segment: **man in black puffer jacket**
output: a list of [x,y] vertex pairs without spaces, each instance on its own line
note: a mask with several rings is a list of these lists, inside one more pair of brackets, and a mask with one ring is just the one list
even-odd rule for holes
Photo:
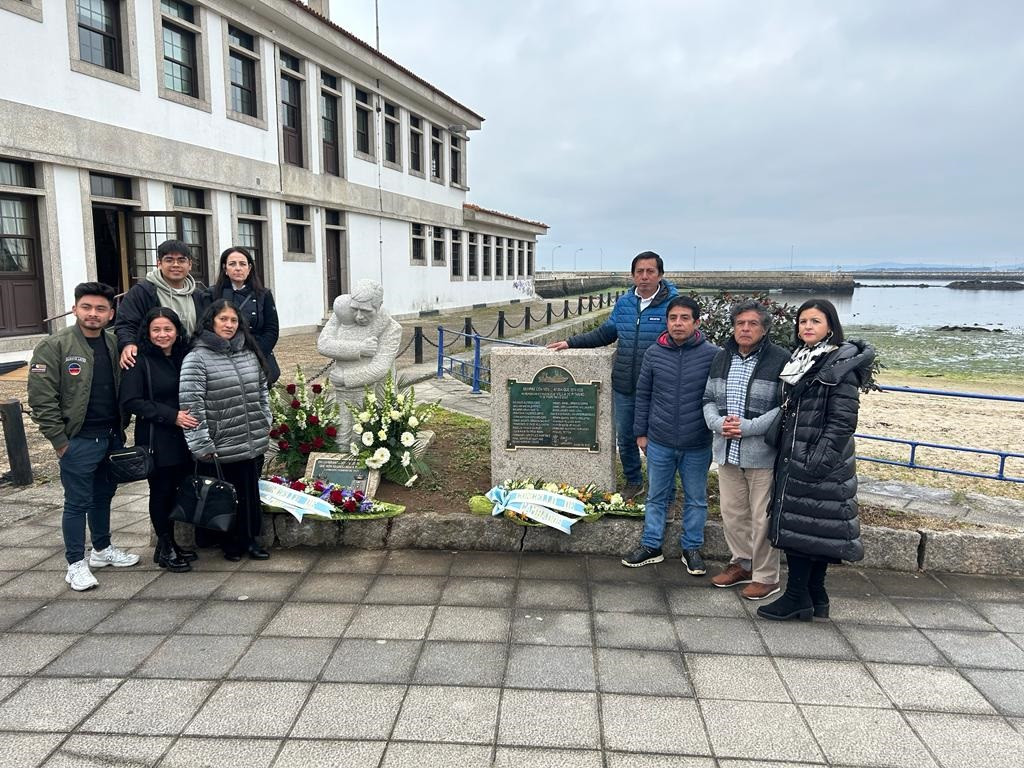
[[702,410],[703,396],[710,366],[720,348],[708,342],[699,331],[699,306],[692,297],[676,296],[667,305],[667,331],[645,352],[637,384],[634,429],[638,447],[647,454],[648,486],[643,537],[640,546],[621,561],[626,567],[636,567],[663,561],[662,546],[668,509],[674,498],[676,473],[681,477],[684,491],[683,529],[681,538],[682,560],[691,576],[707,573],[700,550],[707,516],[707,475],[711,460],[712,440]]

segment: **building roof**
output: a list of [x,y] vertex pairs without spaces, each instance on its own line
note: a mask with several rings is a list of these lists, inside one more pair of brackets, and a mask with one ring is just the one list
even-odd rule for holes
[[483,121],[484,117],[439,89],[410,70],[384,54],[352,33],[332,21],[327,17],[313,9],[301,0],[290,0],[290,2],[321,22],[354,42],[368,51],[449,101]]
[[491,215],[526,224],[546,229],[550,228],[545,223],[526,219],[502,212],[484,208],[475,204],[469,203],[463,203],[464,209]]

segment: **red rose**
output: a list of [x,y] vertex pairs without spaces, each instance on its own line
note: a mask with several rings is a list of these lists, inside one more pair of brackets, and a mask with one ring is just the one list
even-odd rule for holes
[[318,436],[313,439],[312,444],[313,448],[318,449],[324,446],[324,439]]
[[364,500],[364,494],[361,490],[356,490],[353,495],[355,500],[360,503]]
[[325,486],[323,482],[317,479],[314,484],[314,488],[318,493],[322,493],[325,489]]
[[308,454],[311,449],[310,443],[300,443],[298,449],[300,453],[304,454]]
[[294,395],[296,391],[296,386],[293,382],[292,384],[288,384],[286,387],[286,392],[289,394]]
[[329,437],[333,438],[337,436],[337,429],[333,426],[328,426],[325,430],[325,434]]
[[353,498],[349,498],[344,501],[343,508],[347,513],[353,513],[357,511],[357,504]]
[[301,402],[297,399],[293,399],[290,404],[293,409],[299,409],[301,406]]
[[282,440],[278,442],[279,451],[287,452],[291,446],[286,440]]
[[343,500],[343,495],[341,490],[335,489],[330,492],[329,498],[331,503],[336,505],[341,503]]
[[323,389],[322,385],[318,384],[313,384],[311,388],[314,394],[318,394],[322,393]]
[[319,417],[311,413],[307,418],[307,424],[312,425],[319,425]]
[[282,435],[289,434],[290,428],[287,423],[282,423],[278,428],[280,434]]
[[291,488],[298,491],[305,491],[305,484],[300,480],[294,480],[290,485]]
[[276,429],[271,429],[269,436],[274,439],[278,438],[280,436],[280,432],[275,428]]

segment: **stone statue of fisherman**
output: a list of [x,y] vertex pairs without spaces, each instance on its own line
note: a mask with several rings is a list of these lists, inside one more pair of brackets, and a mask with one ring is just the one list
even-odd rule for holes
[[390,373],[395,376],[395,363],[401,342],[402,328],[383,307],[383,289],[380,283],[370,280],[360,280],[350,294],[338,295],[333,304],[333,312],[318,338],[317,349],[319,353],[334,360],[329,376],[339,407],[339,435],[341,444],[345,445],[352,440],[352,417],[345,403],[361,406],[365,386],[373,387]]

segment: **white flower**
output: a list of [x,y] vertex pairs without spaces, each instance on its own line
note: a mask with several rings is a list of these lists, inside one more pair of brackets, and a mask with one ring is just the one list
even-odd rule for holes
[[374,453],[372,457],[373,459],[382,465],[388,462],[391,457],[390,451],[384,447],[379,447]]
[[364,422],[369,421],[371,415],[366,411],[358,413],[357,417],[359,421]]
[[392,420],[396,420],[400,419],[401,415],[400,411],[393,409],[388,414]]
[[558,485],[549,481],[542,486],[542,490],[551,492],[556,493],[558,492]]
[[355,442],[351,442],[349,447],[351,455],[355,455],[359,453],[359,449],[357,444]]
[[376,398],[374,392],[367,392],[365,396],[366,401],[371,404],[376,403]]
[[374,441],[374,436],[370,431],[366,431],[362,433],[361,440],[363,444],[368,447],[372,445]]
[[357,422],[352,425],[352,430],[355,434],[359,434],[363,433],[364,428],[362,424]]
[[405,400],[405,398],[404,394],[398,394],[396,398],[397,403],[400,405],[404,404]]
[[402,455],[401,460],[401,465],[404,467],[408,467],[411,462],[411,457],[409,452],[405,451]]
[[419,421],[416,416],[411,416],[408,421],[408,426],[411,428],[415,428],[419,425]]
[[387,431],[384,429],[382,429],[377,432],[377,437],[381,440],[386,440],[387,438]]
[[384,462],[379,462],[375,460],[372,457],[367,459],[365,463],[367,468],[375,470],[380,469]]
[[609,500],[609,504],[614,505],[618,505],[622,504],[624,500],[620,493],[614,493]]
[[418,475],[414,474],[404,483],[405,487],[411,487],[415,483],[418,478]]
[[401,444],[405,447],[412,447],[415,443],[415,436],[410,432],[406,431],[401,434],[400,439]]

